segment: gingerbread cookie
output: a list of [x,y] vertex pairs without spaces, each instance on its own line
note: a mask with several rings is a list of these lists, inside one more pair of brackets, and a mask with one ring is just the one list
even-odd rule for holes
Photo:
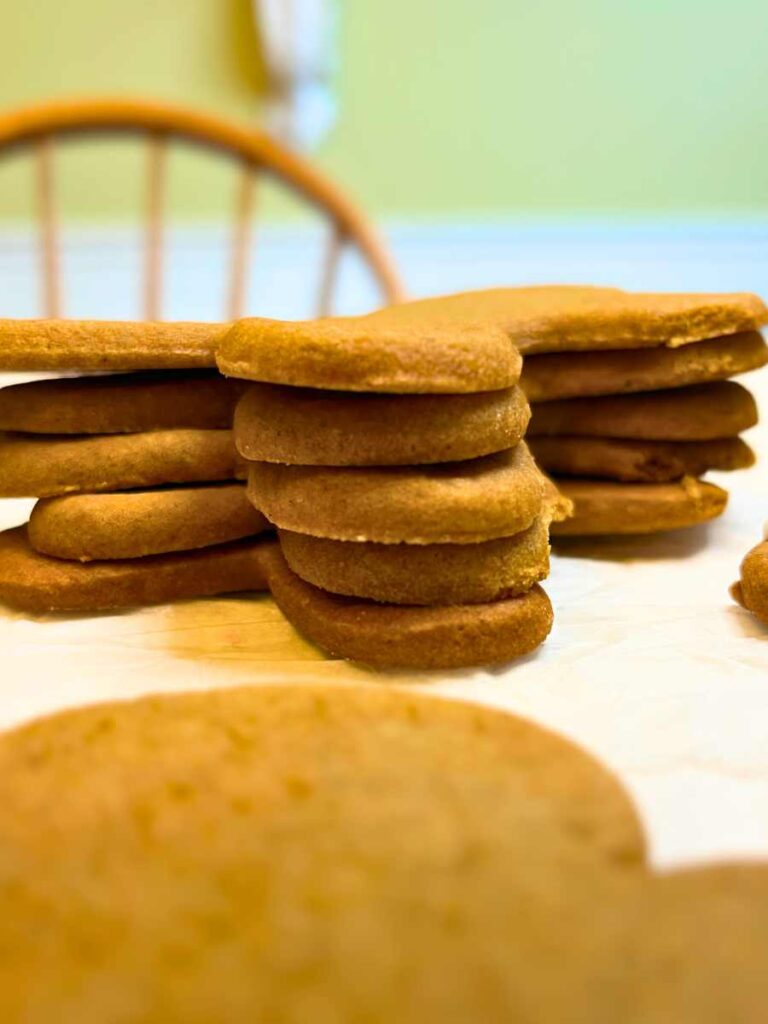
[[549,574],[549,516],[541,516],[523,533],[474,544],[437,544],[425,545],[338,541],[280,530],[281,549],[290,568],[305,581],[330,592],[395,604],[424,605],[488,602],[502,596],[512,596],[525,592]]
[[574,515],[561,523],[552,523],[551,536],[568,536],[652,533],[697,525],[717,517],[724,511],[728,497],[727,492],[716,486],[690,477],[674,483],[623,483],[594,480],[558,479],[557,484],[562,493],[574,503]]
[[39,320],[0,319],[0,371],[49,371],[53,370],[114,371],[215,367],[214,350],[224,325],[207,323],[133,322],[43,319]]
[[355,318],[292,322],[254,318],[237,321],[224,335],[216,352],[219,369],[228,376],[263,382],[333,390],[399,393],[463,393],[507,389],[518,382],[522,360],[504,332],[494,327],[454,325],[444,328],[427,323],[410,328],[398,326],[391,329],[368,318]]
[[636,440],[699,441],[733,437],[757,424],[757,409],[753,396],[740,384],[729,380],[709,384],[646,393],[544,402],[533,406],[529,434],[533,436],[593,436],[623,438]]
[[636,348],[663,346],[674,348],[691,342],[758,329],[768,323],[768,309],[759,297],[747,293],[718,294],[632,293],[613,288],[547,285],[519,288],[500,288],[430,298],[386,308],[370,317],[390,327],[409,326],[415,328],[422,324],[449,325],[491,325],[503,328],[523,353],[531,353]]
[[625,791],[606,769],[573,744],[523,719],[474,705],[376,688],[305,686],[261,687],[147,698],[66,712],[14,731],[0,739],[0,834],[4,884],[0,890],[0,984],[6,1021],[112,1024],[129,1019],[170,1024],[331,1021],[412,1024],[569,1020],[576,1005],[592,1024],[616,1020],[617,1008],[593,972],[605,907],[614,915],[625,891],[634,890],[644,843],[637,816]]
[[248,490],[252,502],[272,523],[286,530],[337,540],[424,544],[445,543],[469,543],[509,536],[528,528],[541,510],[544,497],[544,481],[524,443],[509,451],[466,462],[414,467],[351,468],[292,466],[253,462],[249,467]]
[[239,471],[231,430],[183,430],[179,429],[115,435],[39,436],[8,434],[0,437],[0,497],[49,497],[74,492],[110,491],[178,483],[232,479]]
[[624,941],[617,943],[614,959],[615,976],[628,975],[628,985],[621,990],[618,1017],[628,1024],[722,1024],[727,1021],[742,1024],[763,1024],[768,997],[768,975],[764,967],[768,942],[768,864],[742,862],[716,865],[671,872],[637,888],[626,917]]
[[83,561],[135,558],[175,551],[185,551],[239,539],[262,532],[270,525],[248,500],[244,484],[234,483],[98,494],[79,494],[39,500],[33,509],[28,527],[29,542],[38,552],[55,557]]
[[728,471],[747,468],[755,462],[754,453],[744,441],[737,437],[708,441],[684,441],[680,442],[650,441],[594,437],[542,437],[529,437],[529,446],[539,466],[546,471],[559,475],[588,477],[630,482],[663,482],[680,479],[684,476],[698,476],[710,470]]
[[111,374],[88,377],[54,379],[18,384],[0,389],[0,430],[50,434],[106,434],[180,428],[231,429],[236,402],[244,386],[238,382],[225,380],[214,372],[182,373]]
[[516,446],[523,436],[531,414],[520,388],[456,395],[391,395],[325,391],[254,383],[238,403],[235,419],[235,439],[240,454],[248,460],[307,465],[376,466],[448,462],[474,458]]
[[768,348],[760,332],[753,331],[689,344],[675,349],[663,347],[639,350],[605,351],[532,355],[525,359],[520,383],[530,401],[536,402],[567,398],[639,392],[679,387],[725,379],[764,366],[768,360]]
[[305,582],[289,568],[279,550],[270,549],[267,574],[271,591],[277,605],[297,630],[328,653],[379,668],[444,669],[504,663],[536,650],[550,632],[553,616],[551,605],[545,592],[537,585],[521,595],[484,603],[426,607],[388,604],[333,594]]
[[756,546],[749,552],[741,563],[740,580],[731,587],[731,594],[736,601],[763,621],[768,623],[768,540]]
[[0,533],[0,601],[8,606],[33,615],[107,610],[245,590],[261,590],[266,588],[262,547],[275,541],[251,539],[189,551],[113,561],[103,561],[87,564],[50,557],[37,553],[29,543],[25,526]]

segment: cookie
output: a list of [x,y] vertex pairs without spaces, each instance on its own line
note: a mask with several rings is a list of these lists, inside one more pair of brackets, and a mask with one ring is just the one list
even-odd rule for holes
[[528,433],[532,436],[592,436],[647,440],[680,441],[702,441],[733,437],[757,424],[757,409],[753,396],[740,384],[729,380],[691,387],[644,393],[556,401],[534,404]]
[[614,912],[623,891],[634,888],[644,841],[628,795],[606,769],[573,744],[523,719],[478,706],[371,687],[322,687],[311,683],[174,695],[77,709],[17,729],[0,740],[0,843],[3,883],[0,893],[0,989],[5,1021],[109,1024],[127,1020],[181,1024],[280,1020],[286,1024],[363,1021],[373,1024],[501,1024],[568,1020],[577,1004],[591,1024],[615,1020],[616,1009],[588,975],[604,907]]
[[292,464],[345,466],[379,466],[435,463],[465,460],[511,448],[523,437],[531,414],[520,388],[456,395],[390,395],[324,391],[254,383],[238,403],[235,419],[235,439],[240,455],[250,460]]
[[108,491],[157,486],[165,484],[232,479],[239,471],[231,430],[162,430],[134,434],[114,435],[36,436],[10,433],[0,437],[0,497],[49,497],[74,492]]
[[541,516],[521,534],[473,544],[440,544],[424,545],[337,541],[281,530],[280,541],[284,557],[294,573],[315,586],[333,593],[396,604],[421,605],[441,605],[492,601],[502,595],[511,596],[525,592],[549,574],[549,518]]
[[622,993],[620,1020],[629,1024],[722,1024],[727,1021],[742,1024],[763,1024],[768,997],[768,974],[764,968],[768,943],[768,865],[757,863],[728,863],[673,872],[652,879],[638,889],[626,927],[626,941],[619,944],[616,959],[621,959],[620,971],[628,969],[629,983]]
[[768,360],[768,348],[760,332],[752,331],[694,343],[675,349],[665,348],[530,355],[525,360],[520,384],[531,402],[566,398],[629,393],[679,387],[725,379],[764,366]]
[[200,368],[215,367],[215,347],[224,325],[204,323],[134,322],[40,319],[36,320],[0,319],[0,371],[51,371],[56,370],[113,371]]
[[88,564],[48,557],[35,551],[29,543],[25,526],[0,532],[0,602],[28,614],[40,615],[52,612],[66,613],[107,610],[245,590],[261,590],[266,588],[261,547],[274,541],[248,539],[186,552],[157,555],[144,558],[96,562]]
[[53,379],[17,384],[0,389],[0,430],[50,434],[106,434],[180,428],[231,429],[236,402],[243,388],[238,382],[228,381],[216,373],[205,372],[175,373],[110,374],[87,377]]
[[83,561],[135,558],[175,551],[185,551],[226,542],[257,534],[268,528],[269,524],[248,500],[243,483],[224,484],[98,494],[79,494],[39,500],[33,509],[28,526],[29,543],[39,552],[55,557]]
[[388,326],[451,325],[491,325],[503,328],[524,354],[532,353],[664,346],[675,348],[691,342],[758,329],[768,323],[768,309],[759,297],[747,293],[717,294],[634,293],[613,288],[545,285],[519,288],[498,288],[430,298],[387,308],[371,317]]
[[267,575],[274,600],[288,620],[299,632],[329,654],[378,668],[445,669],[505,663],[531,652],[543,643],[551,629],[553,617],[551,605],[545,592],[537,585],[521,595],[484,603],[426,606],[383,604],[369,600],[333,594],[307,583],[292,571],[278,549],[269,549]]
[[574,503],[574,515],[561,523],[553,523],[550,530],[552,536],[579,536],[607,534],[641,534],[665,531],[696,525],[717,517],[725,510],[728,493],[717,486],[689,477],[675,483],[623,483],[594,480],[558,478],[557,484],[562,493]]
[[768,541],[764,541],[749,552],[741,563],[740,580],[731,587],[731,594],[737,602],[750,611],[763,621],[768,623]]
[[250,463],[248,475],[248,490],[251,501],[271,522],[285,530],[338,540],[423,544],[446,543],[470,543],[516,534],[528,528],[542,508],[544,481],[524,443],[509,451],[466,462],[415,467],[348,468],[276,465],[267,463]]
[[217,351],[218,368],[228,376],[263,382],[331,390],[398,393],[461,393],[508,389],[519,381],[522,360],[504,332],[494,327],[454,325],[444,328],[427,323],[410,328],[399,326],[392,329],[367,318],[345,318],[298,322],[253,318],[236,321],[223,336]]
[[738,437],[707,441],[690,441],[674,442],[564,436],[566,437],[529,437],[529,447],[539,466],[546,471],[559,475],[588,477],[631,482],[663,482],[680,479],[684,476],[698,476],[710,470],[726,471],[747,468],[755,462],[755,456],[750,447]]

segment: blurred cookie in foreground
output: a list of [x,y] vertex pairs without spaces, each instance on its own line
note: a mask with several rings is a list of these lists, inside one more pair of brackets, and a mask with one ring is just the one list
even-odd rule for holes
[[118,1024],[127,1020],[181,1024],[264,1021],[390,1024],[532,1024],[580,1019],[607,1024],[620,1012],[603,975],[628,898],[643,877],[644,837],[630,798],[610,772],[574,744],[524,719],[475,705],[372,687],[326,687],[310,684],[192,693],[93,706],[44,719],[0,736],[0,949],[0,1001],[8,1024]]
[[759,619],[768,624],[768,538],[748,552],[741,564],[740,571],[740,580],[733,584],[730,590],[732,597],[743,607],[751,612]]

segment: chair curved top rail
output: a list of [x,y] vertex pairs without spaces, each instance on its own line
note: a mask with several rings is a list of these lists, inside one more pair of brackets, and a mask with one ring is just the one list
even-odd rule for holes
[[0,151],[61,135],[77,135],[106,132],[148,134],[179,138],[204,147],[226,151],[252,167],[273,176],[332,219],[339,237],[354,243],[380,283],[386,301],[390,303],[404,299],[404,290],[393,262],[370,221],[340,190],[299,155],[283,147],[262,132],[212,114],[157,101],[117,97],[93,99],[69,99],[52,101],[0,114]]

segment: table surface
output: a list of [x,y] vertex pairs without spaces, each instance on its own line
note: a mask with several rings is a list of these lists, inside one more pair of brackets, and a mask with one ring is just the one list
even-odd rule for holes
[[[725,517],[708,526],[652,538],[605,541],[575,541],[555,553],[547,589],[555,606],[555,628],[540,651],[510,666],[491,670],[428,674],[376,673],[324,657],[296,634],[265,595],[242,595],[104,615],[36,620],[0,611],[0,726],[10,726],[36,715],[83,703],[144,694],[257,683],[367,680],[378,684],[415,686],[427,693],[467,698],[521,713],[574,738],[614,768],[634,796],[648,830],[654,863],[665,866],[732,856],[768,856],[768,630],[730,600],[727,587],[737,576],[740,559],[759,539],[768,511],[768,472],[762,464],[746,472],[711,477],[732,492]],[[25,521],[31,501],[0,501],[0,528]],[[768,371],[744,380],[768,407]],[[768,453],[768,428],[760,426],[748,438],[759,451]]]

